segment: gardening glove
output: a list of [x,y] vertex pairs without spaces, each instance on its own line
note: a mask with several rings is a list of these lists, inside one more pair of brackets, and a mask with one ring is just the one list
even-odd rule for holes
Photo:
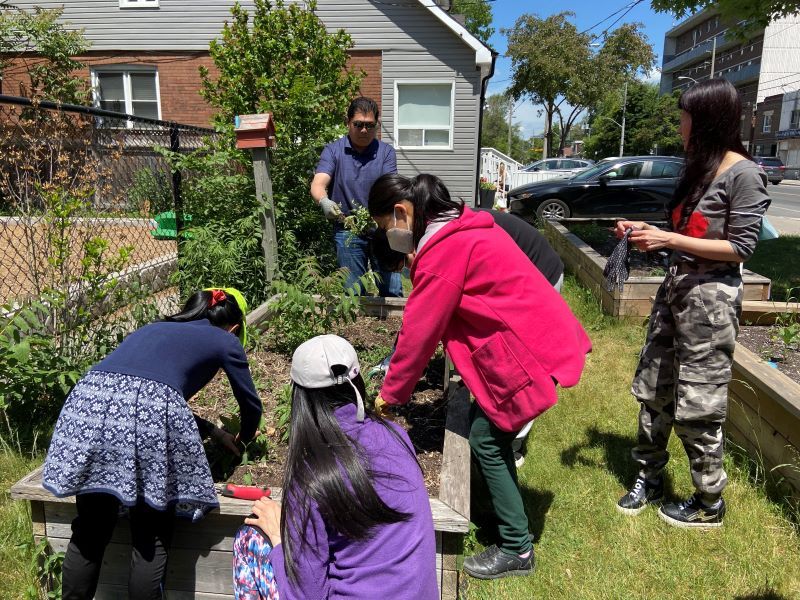
[[374,405],[374,409],[377,415],[384,419],[393,420],[391,415],[388,409],[390,405],[378,395],[375,400]]
[[344,219],[340,206],[327,197],[325,197],[320,200],[319,205],[322,210],[325,217],[331,221],[339,221]]
[[238,445],[238,434],[236,437],[222,428],[215,427],[210,436],[221,446],[226,450],[237,457],[242,456]]

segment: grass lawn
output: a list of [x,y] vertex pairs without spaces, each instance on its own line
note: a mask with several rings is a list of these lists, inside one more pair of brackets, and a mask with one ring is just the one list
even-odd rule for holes
[[[638,405],[628,392],[645,332],[638,324],[619,324],[601,316],[594,300],[570,278],[564,293],[593,339],[594,348],[580,385],[560,392],[560,402],[535,422],[529,438],[527,460],[518,474],[535,542],[537,564],[534,576],[486,582],[467,578],[467,599],[578,598],[582,599],[667,598],[717,599],[722,598],[800,598],[800,539],[784,511],[748,480],[746,468],[728,456],[726,466],[730,479],[725,495],[729,511],[722,530],[706,532],[680,530],[665,524],[651,508],[637,517],[627,517],[615,511],[614,504],[636,477],[629,452],[634,443]],[[686,455],[674,435],[669,448],[672,458],[668,467],[668,497],[686,497],[693,492]],[[477,538],[482,543],[492,543],[479,528]]]
[[[601,315],[596,301],[570,278],[564,292],[591,336],[595,347],[579,387],[561,391],[559,404],[536,421],[529,440],[527,460],[519,475],[535,542],[537,569],[531,577],[484,582],[467,578],[466,599],[637,599],[800,599],[800,541],[788,510],[769,500],[762,488],[750,481],[745,460],[726,457],[730,481],[725,495],[729,509],[723,529],[709,532],[687,531],[669,527],[651,509],[632,519],[615,511],[614,504],[632,482],[635,472],[628,453],[634,441],[638,406],[628,391],[644,335],[641,325],[619,323]],[[38,463],[0,445],[0,572],[3,576],[0,599],[21,600],[32,582],[29,549],[19,547],[31,538],[27,504],[9,500],[7,488]],[[673,437],[670,447],[673,458],[668,468],[668,488],[670,497],[687,497],[692,491],[687,460],[679,442]],[[477,530],[477,545],[491,543],[487,530]]]
[[772,280],[772,300],[785,301],[793,297],[796,301],[800,296],[800,243],[800,236],[794,235],[782,235],[777,239],[760,242],[753,256],[744,266],[749,269]]
[[12,501],[9,496],[9,489],[12,485],[40,463],[42,459],[34,459],[24,456],[10,448],[0,438],[0,574],[2,574],[2,585],[0,585],[0,600],[21,600],[27,598],[38,598],[35,594],[31,597],[28,592],[36,590],[35,575],[32,569],[32,557],[33,553],[31,522],[28,502]]

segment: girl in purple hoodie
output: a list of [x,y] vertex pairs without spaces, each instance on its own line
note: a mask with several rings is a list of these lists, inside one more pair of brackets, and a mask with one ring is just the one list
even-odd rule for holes
[[342,337],[326,335],[313,338],[297,348],[292,359],[291,374],[293,382],[291,429],[282,503],[266,498],[257,501],[234,541],[234,584],[236,600],[290,600],[400,598],[431,600],[439,598],[435,569],[435,539],[430,505],[420,468],[408,435],[400,427],[364,410],[363,398],[367,395],[354,348]]

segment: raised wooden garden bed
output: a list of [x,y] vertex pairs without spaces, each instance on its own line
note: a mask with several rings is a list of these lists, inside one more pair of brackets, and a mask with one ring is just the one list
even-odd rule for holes
[[725,430],[731,440],[742,447],[768,471],[773,470],[793,488],[796,496],[800,499],[800,385],[737,342],[734,354],[733,377],[729,389],[729,412]]
[[[447,397],[447,411],[438,496],[429,498],[436,534],[436,567],[442,600],[456,600],[458,593],[462,537],[469,530],[470,488],[470,452],[467,439],[468,431],[469,392],[446,370],[444,386]],[[214,511],[197,524],[179,521],[176,527],[168,566],[167,589],[170,599],[218,600],[232,597],[232,555],[233,537],[250,510],[251,502],[220,497],[220,511]],[[51,549],[56,552],[65,550],[71,534],[70,525],[75,516],[74,498],[57,499],[41,486],[41,467],[15,484],[11,490],[12,498],[30,501],[35,540],[48,539]],[[119,522],[105,556],[97,599],[113,599],[126,597],[127,576],[130,553],[130,537],[127,523]],[[364,314],[384,316],[402,313],[403,299],[367,299],[362,302]],[[248,325],[257,327],[269,318],[269,308],[266,303],[248,314]],[[280,498],[281,490],[272,486],[273,497]]]
[[[544,233],[550,243],[563,260],[566,270],[570,272],[599,299],[603,310],[607,314],[618,317],[635,318],[649,316],[652,306],[652,300],[663,280],[663,275],[655,276],[639,276],[633,275],[626,281],[622,293],[617,289],[610,292],[605,289],[605,278],[603,273],[607,260],[588,244],[567,229],[562,222],[546,221],[544,227]],[[743,278],[744,286],[744,300],[766,301],[769,297],[770,283],[769,279],[745,269]],[[608,221],[608,226],[613,225],[613,221]]]

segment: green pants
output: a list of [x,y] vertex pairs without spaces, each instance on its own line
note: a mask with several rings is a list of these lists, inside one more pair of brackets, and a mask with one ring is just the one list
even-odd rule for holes
[[510,554],[522,554],[532,549],[528,528],[528,520],[518,486],[517,475],[512,444],[516,436],[516,432],[504,432],[491,423],[477,403],[473,402],[470,414],[470,428],[469,441],[473,457],[478,465],[488,488],[491,501],[497,520],[500,539],[499,548]]

